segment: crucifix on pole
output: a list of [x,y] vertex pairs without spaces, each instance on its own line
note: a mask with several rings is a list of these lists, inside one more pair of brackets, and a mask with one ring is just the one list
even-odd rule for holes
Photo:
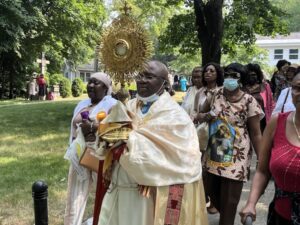
[[37,63],[41,64],[41,73],[44,74],[45,74],[46,70],[46,68],[47,64],[51,64],[50,63],[47,59],[46,61],[45,54],[46,53],[42,52],[42,57],[41,59],[37,59]]

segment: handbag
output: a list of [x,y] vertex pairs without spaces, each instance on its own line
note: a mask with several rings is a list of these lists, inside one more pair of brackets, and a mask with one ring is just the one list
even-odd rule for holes
[[98,173],[99,163],[99,158],[96,157],[94,149],[87,147],[84,151],[81,157],[80,158],[79,163],[80,165],[93,171]]
[[206,122],[204,122],[200,124],[196,127],[199,143],[200,147],[200,151],[205,151],[207,147],[208,143],[209,135],[209,124]]

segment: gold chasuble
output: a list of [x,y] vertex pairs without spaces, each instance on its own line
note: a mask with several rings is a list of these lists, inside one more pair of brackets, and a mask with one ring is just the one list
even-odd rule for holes
[[137,99],[133,99],[127,103],[127,109],[132,121],[132,130],[129,135],[127,143],[127,149],[122,155],[119,162],[122,168],[137,184],[145,186],[150,186],[153,191],[150,199],[153,199],[154,209],[150,211],[154,218],[152,224],[144,223],[148,225],[208,225],[202,177],[201,154],[199,150],[199,145],[195,127],[187,114],[171,97],[168,92],[164,92],[157,101],[152,104],[149,110],[145,115],[141,113],[140,105]]
[[171,97],[167,92],[164,92],[157,101],[152,104],[149,110],[146,114],[142,115],[136,99],[131,100],[127,104],[127,109],[132,120],[132,124],[133,130],[129,135],[127,143],[128,151],[123,153],[120,159],[120,164],[131,177],[139,184],[147,186],[165,186],[169,185],[191,183],[200,180],[202,176],[201,157],[196,129],[188,115]]

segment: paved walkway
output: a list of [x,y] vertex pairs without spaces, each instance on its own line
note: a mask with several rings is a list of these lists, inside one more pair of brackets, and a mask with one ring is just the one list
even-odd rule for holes
[[[266,223],[267,214],[268,210],[269,203],[270,203],[274,196],[274,185],[273,181],[270,181],[264,194],[260,199],[257,205],[256,212],[257,210],[257,216],[256,221],[252,224],[257,225],[265,225]],[[240,202],[238,206],[238,212],[239,212],[244,205],[245,205],[250,191],[251,183],[255,171],[255,167],[251,167],[251,180],[245,184],[244,185],[242,194]],[[219,214],[215,214],[213,215],[209,215],[209,225],[218,225],[219,219]],[[239,225],[241,224],[240,219],[240,217],[237,212],[237,214],[235,220],[235,225]],[[252,162],[253,166],[254,165],[256,163]]]

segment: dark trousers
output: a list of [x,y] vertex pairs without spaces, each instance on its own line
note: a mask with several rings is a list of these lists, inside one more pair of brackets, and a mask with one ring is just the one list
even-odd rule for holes
[[226,178],[212,174],[207,172],[204,179],[204,186],[206,194],[209,196],[212,203],[215,207],[219,211],[220,215],[219,225],[234,225],[235,216],[242,191],[243,185],[243,181],[239,181]]
[[292,225],[292,221],[287,220],[279,215],[274,209],[275,224],[271,224],[274,225]]

